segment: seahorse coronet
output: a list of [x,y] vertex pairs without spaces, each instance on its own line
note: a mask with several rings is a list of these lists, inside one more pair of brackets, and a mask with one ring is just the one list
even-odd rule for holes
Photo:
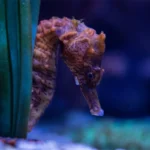
[[[105,36],[104,32],[97,34],[95,30],[86,26],[82,21],[65,17],[63,18],[53,17],[48,20],[41,20],[37,28],[37,32],[33,56],[33,75],[32,98],[30,108],[30,112],[28,126],[28,131],[30,131],[39,119],[50,102],[54,94],[56,84],[55,79],[56,81],[56,71],[57,69],[56,64],[58,45],[62,45],[61,46],[60,52],[65,62],[70,69],[72,73],[78,81],[78,83],[82,92],[88,103],[90,110],[93,115],[99,115],[102,111],[95,88],[98,83],[101,79],[102,75],[102,71],[99,61],[100,63],[103,54],[105,50]],[[94,75],[94,79],[89,79],[87,75],[88,72],[92,72]],[[96,69],[97,66],[100,69]]]

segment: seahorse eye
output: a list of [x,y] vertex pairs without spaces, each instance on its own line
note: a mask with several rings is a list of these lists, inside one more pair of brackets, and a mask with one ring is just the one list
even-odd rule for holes
[[94,74],[91,72],[89,72],[88,75],[88,79],[93,79],[94,78]]

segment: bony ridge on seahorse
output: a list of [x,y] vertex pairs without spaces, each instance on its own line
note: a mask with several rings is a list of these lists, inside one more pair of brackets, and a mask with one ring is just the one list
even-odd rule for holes
[[102,31],[100,34],[96,34],[95,30],[86,26],[83,22],[73,19],[52,17],[50,20],[44,20],[39,23],[37,30],[36,39],[33,56],[33,75],[32,98],[30,108],[30,112],[28,126],[28,131],[30,131],[36,123],[50,102],[53,96],[55,90],[56,70],[56,63],[58,51],[60,51],[64,61],[67,65],[71,71],[75,78],[75,82],[80,88],[84,96],[88,103],[91,114],[98,116],[102,116],[104,112],[103,111],[100,105],[98,97],[96,90],[96,87],[99,83],[102,77],[104,71],[101,67],[101,62],[105,49],[105,35]]

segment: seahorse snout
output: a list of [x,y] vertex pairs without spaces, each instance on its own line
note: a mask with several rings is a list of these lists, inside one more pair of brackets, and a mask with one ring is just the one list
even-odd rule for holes
[[98,95],[96,89],[97,88],[87,88],[89,87],[85,85],[81,87],[81,91],[83,94],[88,104],[90,111],[91,114],[97,116],[102,116],[104,115],[104,111],[101,107],[98,97]]

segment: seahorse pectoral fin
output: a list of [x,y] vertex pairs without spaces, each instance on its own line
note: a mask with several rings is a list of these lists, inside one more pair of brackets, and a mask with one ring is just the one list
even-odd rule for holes
[[96,88],[89,88],[85,85],[86,86],[82,86],[81,89],[82,92],[85,98],[86,99],[89,106],[90,111],[92,115],[99,116],[103,116],[104,114],[104,112],[102,108],[101,107],[98,97],[97,93]]
[[75,83],[77,86],[80,85],[77,77],[76,76],[74,77]]

